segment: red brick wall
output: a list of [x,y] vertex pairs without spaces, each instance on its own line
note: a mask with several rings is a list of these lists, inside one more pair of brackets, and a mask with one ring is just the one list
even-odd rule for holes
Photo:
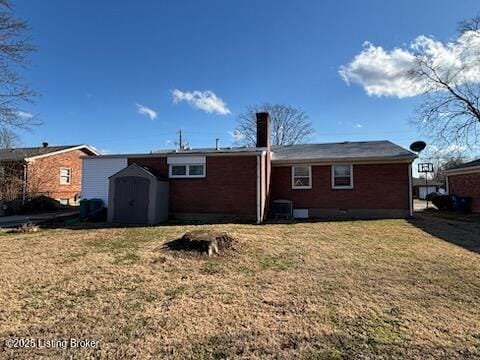
[[459,196],[472,197],[472,211],[480,214],[480,172],[475,173],[456,175],[449,175],[448,178],[449,194]]
[[[206,156],[206,177],[190,179],[170,179],[170,213],[208,213],[256,216],[256,183],[257,161],[256,156]],[[166,158],[128,158],[128,165],[135,163],[139,165],[149,166],[159,172],[163,177],[168,178],[168,167]]]
[[[28,164],[27,182],[29,191],[32,195],[45,195],[57,199],[70,199],[72,202],[75,195],[79,194],[81,189],[82,169],[82,163],[81,156],[86,155],[82,150],[75,150],[55,155],[53,155],[37,159]],[[71,185],[60,185],[60,167],[71,168]]]
[[312,166],[312,189],[293,190],[291,184],[291,166],[272,167],[272,179],[271,200],[280,199],[292,200],[295,208],[326,209],[396,209],[409,210],[409,181],[408,164],[362,164],[353,166],[353,189],[332,189],[331,182],[331,165]]

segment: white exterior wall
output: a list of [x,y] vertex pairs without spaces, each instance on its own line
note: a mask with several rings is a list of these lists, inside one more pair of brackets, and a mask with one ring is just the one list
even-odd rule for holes
[[88,199],[99,198],[103,200],[106,207],[108,204],[108,199],[109,177],[128,166],[127,157],[116,158],[88,157],[83,159],[82,180],[82,186],[81,195],[82,199]]

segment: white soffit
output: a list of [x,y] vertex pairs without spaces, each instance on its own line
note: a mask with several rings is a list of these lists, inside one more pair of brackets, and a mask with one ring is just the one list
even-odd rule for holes
[[206,157],[204,156],[170,156],[172,157],[167,157],[167,163],[170,164],[180,165],[185,164],[205,164],[206,162]]

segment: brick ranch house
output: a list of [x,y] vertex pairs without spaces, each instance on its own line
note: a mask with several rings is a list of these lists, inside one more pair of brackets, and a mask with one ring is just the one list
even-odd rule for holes
[[28,198],[43,195],[57,200],[66,205],[71,205],[77,202],[81,190],[82,170],[82,156],[94,156],[98,155],[97,151],[86,145],[49,146],[46,142],[40,147],[0,149],[0,200],[9,201],[19,200],[23,202]]
[[446,171],[447,179],[447,192],[451,195],[465,197],[472,197],[472,212],[480,213],[480,159],[477,160],[466,163],[453,168]]
[[[108,155],[84,158],[82,189],[82,198],[101,198],[108,206],[109,220],[124,222],[135,217],[135,222],[156,223],[150,212],[159,207],[167,208],[169,218],[210,222],[222,220],[263,222],[269,216],[269,209],[275,200],[290,200],[296,217],[352,217],[367,218],[406,217],[412,214],[411,162],[417,157],[413,153],[388,141],[347,142],[328,144],[313,144],[282,146],[270,146],[269,136],[270,122],[268,113],[258,113],[257,118],[257,147],[243,147],[176,150],[168,150],[147,154]],[[163,199],[164,205],[156,204],[159,198],[149,192],[149,185],[158,181],[166,183],[169,189]]]

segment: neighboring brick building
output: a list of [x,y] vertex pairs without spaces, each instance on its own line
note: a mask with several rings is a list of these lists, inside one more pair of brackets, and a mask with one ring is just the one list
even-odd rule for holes
[[[412,214],[411,162],[417,157],[413,153],[388,141],[374,141],[282,146],[269,146],[269,119],[267,113],[259,113],[257,117],[257,147],[167,150],[148,154],[124,154],[84,158],[82,193],[83,198],[101,198],[105,204],[110,204],[109,213],[128,212],[139,208],[140,201],[151,207],[152,194],[148,194],[148,182],[137,180],[132,174],[143,169],[156,176],[158,180],[168,181],[169,213],[171,218],[204,221],[233,220],[264,221],[276,200],[284,200],[293,205],[293,216],[298,217],[357,217],[361,218],[384,217],[406,217]],[[130,195],[119,194],[118,201],[109,198],[109,178],[127,167],[132,168],[118,186],[128,191]],[[112,190],[110,196],[116,196]]]
[[[4,149],[0,149],[0,176],[2,180],[2,185],[0,189],[0,197],[7,201],[14,200],[20,198],[24,201],[30,198],[42,195],[50,197],[63,203],[72,205],[77,203],[81,189],[82,173],[82,157],[88,155],[93,156],[99,154],[89,146],[83,145],[59,146],[49,146],[45,142],[42,147]],[[12,183],[12,187],[7,189],[4,184]]]
[[476,213],[480,213],[480,159],[473,161],[453,168],[446,171],[447,179],[447,192],[451,195],[463,197],[472,197],[472,211]]

